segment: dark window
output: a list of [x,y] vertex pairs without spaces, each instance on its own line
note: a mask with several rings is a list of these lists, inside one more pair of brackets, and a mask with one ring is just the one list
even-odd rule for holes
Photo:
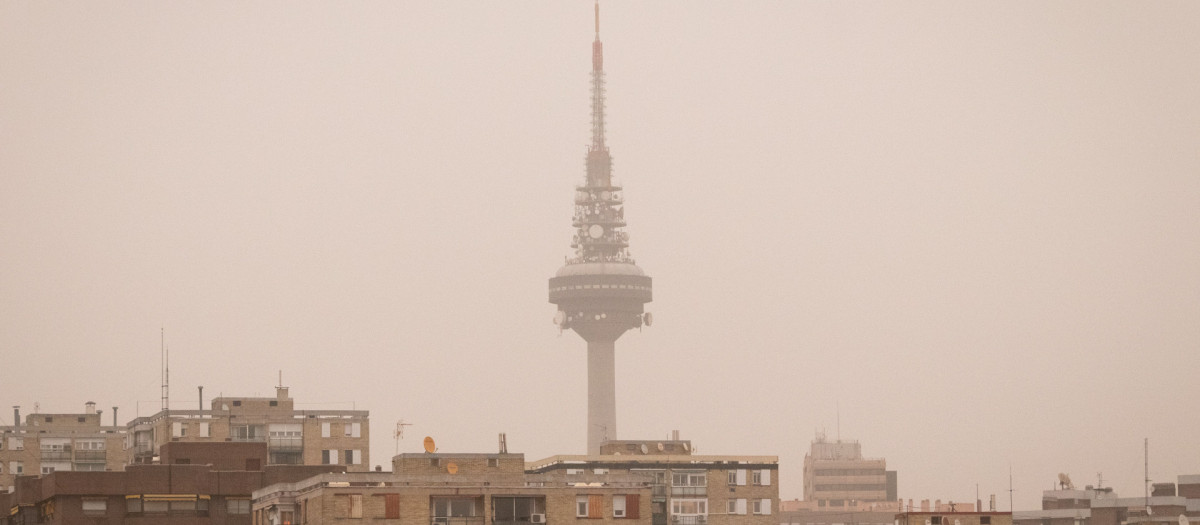
[[980,524],[983,525],[990,525],[991,523],[991,517],[989,516],[981,516],[980,519]]
[[345,459],[344,463],[350,465],[348,464],[353,464],[353,450],[344,450],[344,455]]
[[269,402],[269,406],[275,407],[273,406],[278,406],[278,401],[274,400],[270,401]]
[[942,517],[940,516],[933,516],[932,518],[931,516],[931,521],[932,525],[941,525],[942,521]]
[[330,464],[330,450],[322,450],[322,464]]
[[83,423],[87,420],[86,419],[85,417],[78,417],[76,422]]
[[241,406],[242,402],[239,400],[235,400],[231,402],[233,406]]
[[46,417],[45,418],[45,422],[49,423],[53,422],[53,417],[48,416]]
[[487,462],[488,467],[498,467],[498,458],[489,458]]

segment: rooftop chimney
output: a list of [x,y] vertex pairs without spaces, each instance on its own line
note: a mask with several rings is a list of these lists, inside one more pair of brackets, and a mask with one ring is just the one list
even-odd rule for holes
[[114,427],[118,426],[118,419],[117,414],[118,408],[117,406],[113,406],[113,425]]
[[92,401],[85,402],[85,409],[84,414],[97,414],[96,407],[96,403]]
[[20,406],[13,406],[14,412],[14,421],[13,425],[16,427],[19,427],[21,423],[20,418]]

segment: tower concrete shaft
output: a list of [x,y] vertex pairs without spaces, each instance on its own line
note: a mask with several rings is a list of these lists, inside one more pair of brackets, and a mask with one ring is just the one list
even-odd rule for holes
[[560,330],[571,329],[588,343],[588,391],[587,454],[599,454],[602,441],[616,439],[615,378],[615,341],[627,330],[650,324],[649,314],[644,313],[643,304],[652,301],[652,281],[635,263],[628,253],[628,234],[622,230],[625,226],[622,189],[612,181],[612,161],[605,139],[605,79],[603,67],[603,46],[599,38],[599,8],[596,4],[596,38],[593,44],[591,83],[592,134],[586,157],[586,176],[583,184],[576,187],[573,225],[576,229],[571,246],[576,252],[549,282],[549,300],[560,308],[554,319]]

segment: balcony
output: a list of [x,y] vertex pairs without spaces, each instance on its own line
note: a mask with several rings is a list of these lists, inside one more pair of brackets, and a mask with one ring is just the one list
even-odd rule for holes
[[142,456],[153,455],[154,451],[153,443],[147,442],[137,442],[133,447],[134,454],[137,456]]
[[707,515],[693,515],[677,516],[671,516],[671,521],[672,525],[705,525],[707,520]]
[[235,435],[231,437],[230,436],[229,441],[238,442],[263,442],[267,441],[267,437],[264,435]]
[[76,450],[74,457],[76,462],[106,462],[106,450]]
[[301,451],[303,448],[303,437],[270,437],[268,440],[268,446],[271,451]]
[[674,486],[670,488],[672,497],[706,497],[707,486]]
[[482,516],[464,517],[442,517],[438,516],[431,519],[431,525],[484,525],[486,519]]
[[72,461],[72,454],[71,450],[51,449],[41,449],[41,459],[44,461]]

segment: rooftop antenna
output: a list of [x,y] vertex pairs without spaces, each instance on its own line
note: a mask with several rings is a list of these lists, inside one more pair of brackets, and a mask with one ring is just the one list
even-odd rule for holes
[[837,440],[840,444],[841,441],[840,436],[840,399],[836,405],[836,424]]
[[1010,462],[1009,469],[1009,490],[1008,490],[1010,497],[1010,513],[1013,512],[1013,492],[1012,467]]
[[281,388],[283,387],[282,378],[282,372],[281,368],[278,372],[278,378],[279,376],[278,383],[278,387]]
[[160,355],[162,363],[162,369],[161,374],[162,378],[161,395],[161,409],[165,414],[169,409],[169,351],[165,343],[165,328],[160,326]]
[[412,424],[405,422],[402,418],[396,422],[394,433],[394,438],[396,442],[396,454],[399,455],[399,444],[404,435],[404,426],[412,426]]
[[1145,500],[1145,504],[1147,511],[1147,515],[1151,512],[1149,504],[1149,489],[1151,480],[1148,475],[1148,438],[1144,438],[1144,480]]

